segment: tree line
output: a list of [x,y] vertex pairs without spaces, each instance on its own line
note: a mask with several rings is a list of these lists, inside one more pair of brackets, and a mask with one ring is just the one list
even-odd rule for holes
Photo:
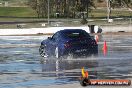
[[[88,18],[89,14],[90,13],[92,9],[96,9],[97,8],[96,5],[97,2],[103,2],[107,0],[29,0],[28,1],[28,5],[34,10],[35,10],[39,18],[40,17],[47,17],[48,11],[48,1],[49,1],[49,5],[50,17],[53,17],[62,18],[60,17],[67,18],[65,17],[70,18],[78,18],[82,17],[84,18]],[[131,8],[132,4],[131,0],[108,0],[110,2],[110,6],[112,6],[109,8],[123,7],[127,7]]]

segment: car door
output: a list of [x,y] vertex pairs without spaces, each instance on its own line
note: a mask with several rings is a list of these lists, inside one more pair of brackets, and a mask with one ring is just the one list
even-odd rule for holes
[[57,47],[59,39],[59,33],[58,32],[54,34],[51,39],[49,44],[50,48],[50,54],[53,55],[54,55],[56,47]]

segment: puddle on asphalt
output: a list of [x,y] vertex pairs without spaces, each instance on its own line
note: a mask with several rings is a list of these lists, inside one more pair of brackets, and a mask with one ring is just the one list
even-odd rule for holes
[[85,66],[85,70],[88,70],[90,79],[116,79],[114,78],[123,79],[132,78],[132,76],[127,75],[127,74],[131,74],[132,70],[132,62],[129,58],[127,62],[124,62],[124,60],[112,59],[100,61],[102,60],[93,60],[83,59],[82,62],[79,58],[79,60],[56,60],[50,59],[45,61],[44,62],[43,64],[38,62],[30,62],[32,63],[25,61],[19,62],[3,63],[0,64],[0,80],[2,80],[0,83],[0,87],[5,88],[7,88],[3,86],[12,86],[12,88],[23,86],[27,87],[28,86],[30,87],[34,85],[37,86],[43,85],[44,86],[55,84],[65,84],[74,82],[78,82],[79,78],[81,75],[81,67]]
[[[44,59],[39,55],[38,50],[40,43],[43,39],[47,38],[47,36],[25,36],[27,37],[22,36],[16,37],[18,36],[8,37],[10,36],[0,38],[0,44],[3,48],[0,48],[0,88],[11,88],[26,87],[24,88],[35,86],[42,86],[58,84],[58,85],[63,84],[71,83],[74,82],[78,82],[78,80],[81,75],[81,68],[84,67],[89,73],[90,79],[116,79],[114,78],[121,79],[127,79],[132,78],[132,55],[131,57],[132,49],[130,39],[132,42],[131,38],[124,37],[126,38],[123,37],[123,39],[126,39],[126,40],[122,40],[122,38],[122,37],[118,36],[115,37],[110,35],[111,36],[104,37],[100,40],[106,40],[107,38],[108,44],[108,52],[107,56],[103,56],[102,50],[103,42],[103,41],[99,42],[99,56],[96,58],[94,57],[76,59],[66,60],[57,60],[52,58],[46,59]],[[24,47],[20,47],[19,45],[25,45]],[[10,43],[13,47],[9,47]],[[4,46],[8,46],[8,47],[9,48],[5,47]],[[126,49],[129,48],[129,50]]]
[[[62,76],[79,77],[81,75],[80,70],[82,67],[85,67],[85,69],[90,68],[91,69],[98,66],[98,64],[96,60],[93,61],[89,60],[85,59],[87,60],[82,60],[78,59],[80,60],[47,60],[43,62],[45,63],[41,64],[42,66],[42,72],[47,72],[45,73],[50,72],[48,73],[53,72],[57,73],[57,76],[62,75]],[[95,72],[96,74],[96,69]],[[90,70],[89,71],[90,73]]]

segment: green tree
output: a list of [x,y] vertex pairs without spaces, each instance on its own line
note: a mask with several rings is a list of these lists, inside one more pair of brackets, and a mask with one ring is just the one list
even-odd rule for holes
[[40,16],[40,9],[39,0],[28,0],[27,6],[28,5],[34,10],[35,10],[39,18]]
[[[61,15],[63,17],[71,17],[75,18],[76,13],[87,12],[87,16],[88,18],[88,13],[90,12],[92,8],[96,8],[95,7],[94,1],[96,0],[50,0],[50,15],[52,14],[59,13],[59,15]],[[28,5],[34,10],[35,10],[38,15],[38,17],[47,17],[47,11],[48,7],[47,9],[48,5],[47,7],[48,0],[28,0]]]
[[127,8],[131,8],[132,6],[131,5],[131,1],[129,0],[109,0],[110,5],[109,9],[110,9],[110,15],[111,17],[112,10],[111,9],[114,8],[112,9],[117,8],[122,8],[126,7]]
[[130,8],[131,6],[131,2],[132,4],[131,0],[109,0],[111,4],[112,9],[113,8],[118,7],[125,7]]

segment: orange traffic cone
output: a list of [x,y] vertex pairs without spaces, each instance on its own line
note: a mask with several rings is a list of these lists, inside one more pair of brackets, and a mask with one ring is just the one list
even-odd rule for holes
[[103,53],[105,57],[107,53],[107,44],[105,40],[104,43],[102,50],[103,50]]

